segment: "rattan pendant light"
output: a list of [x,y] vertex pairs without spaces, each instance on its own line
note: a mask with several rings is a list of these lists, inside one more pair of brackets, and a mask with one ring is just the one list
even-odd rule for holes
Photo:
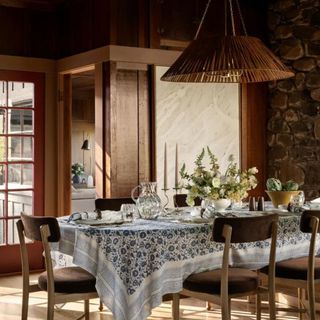
[[[199,33],[211,2],[210,0],[208,2],[200,23],[194,39],[175,62],[161,78],[160,80],[176,82],[219,83],[250,83],[277,80],[291,77],[295,74],[287,68],[258,38],[248,36],[240,8],[238,0],[235,0],[239,14],[243,30],[245,35],[236,35],[234,21],[233,0],[225,0],[225,35],[202,38],[198,38]],[[227,13],[229,10],[232,24],[232,35],[227,35]]]

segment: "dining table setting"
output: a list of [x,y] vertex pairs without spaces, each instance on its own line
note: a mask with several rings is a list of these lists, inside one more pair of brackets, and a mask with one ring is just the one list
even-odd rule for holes
[[[131,204],[123,207],[118,211],[102,211],[99,216],[94,212],[83,212],[75,213],[70,216],[58,218],[62,237],[60,242],[53,245],[53,258],[59,268],[73,263],[85,269],[96,277],[96,288],[101,300],[111,311],[115,320],[123,320],[146,319],[151,313],[153,308],[161,304],[164,295],[181,291],[184,279],[193,273],[217,269],[221,267],[223,244],[212,242],[211,238],[214,218],[222,216],[227,217],[238,217],[255,216],[279,213],[279,224],[276,256],[278,261],[308,255],[310,235],[300,232],[300,214],[281,209],[274,209],[271,203],[266,201],[264,211],[249,211],[249,203],[245,203],[241,208],[234,209],[230,208],[221,212],[216,212],[211,215],[203,215],[203,209],[195,207],[174,208],[163,212],[155,218],[145,219],[138,215],[135,206]],[[232,245],[230,261],[231,266],[248,268],[255,270],[268,265],[268,249],[270,245],[270,240],[251,243],[240,243]]]

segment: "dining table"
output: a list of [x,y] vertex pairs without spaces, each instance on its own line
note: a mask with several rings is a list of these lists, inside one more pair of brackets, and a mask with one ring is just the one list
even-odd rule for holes
[[[84,221],[72,221],[66,217],[58,218],[61,232],[61,240],[52,247],[54,258],[59,266],[65,266],[73,263],[83,268],[96,277],[96,289],[101,300],[111,311],[115,320],[142,320],[147,318],[155,307],[161,304],[164,295],[181,291],[183,286],[183,282],[190,274],[220,268],[222,260],[223,244],[212,241],[213,219],[205,219],[193,216],[188,208],[182,212],[153,220],[137,219],[131,222],[124,222],[120,224],[112,224],[100,222],[89,224]],[[310,235],[300,232],[300,214],[284,212],[279,214],[279,222],[276,255],[277,261],[304,256],[308,255]],[[256,242],[232,244],[230,260],[230,265],[236,267],[243,267],[255,270],[268,265],[270,240]],[[264,212],[235,211],[231,210],[219,215],[234,217],[273,214],[272,210]]]

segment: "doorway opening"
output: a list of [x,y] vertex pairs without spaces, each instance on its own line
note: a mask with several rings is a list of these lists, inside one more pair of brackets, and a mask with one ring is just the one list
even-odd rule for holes
[[72,115],[71,120],[71,166],[72,174],[71,203],[71,212],[82,211],[93,211],[95,207],[94,202],[96,197],[95,182],[95,80],[94,69],[83,72],[72,74],[71,79],[72,93],[72,97],[71,101],[72,105],[71,111]]

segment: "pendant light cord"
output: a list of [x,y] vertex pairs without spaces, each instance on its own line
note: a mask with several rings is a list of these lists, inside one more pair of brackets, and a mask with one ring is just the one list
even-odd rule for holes
[[239,3],[239,0],[236,0],[237,10],[238,8],[238,15],[239,13],[241,23],[243,28],[244,34],[246,36],[248,36],[244,20],[241,10]]
[[[201,20],[195,35],[194,40],[196,40],[197,39],[205,19],[210,5],[212,1],[213,0],[208,0],[206,7],[203,14],[201,18]],[[234,19],[234,13],[232,1],[234,0],[229,0],[230,14],[231,19],[232,31],[233,36],[237,35],[236,34]],[[243,17],[239,3],[239,0],[235,0],[242,27],[244,32],[244,35],[247,36],[247,32]],[[227,16],[227,6],[228,8],[227,0],[225,0],[225,13],[224,11],[225,17],[225,35],[226,37],[228,33]]]
[[236,35],[235,31],[234,16],[233,8],[232,4],[232,0],[229,0],[230,12],[232,27],[232,32],[234,37]]
[[208,0],[205,10],[203,14],[199,25],[194,38],[195,41],[198,37],[199,33],[201,29],[205,18],[207,14],[208,9],[212,0]]

